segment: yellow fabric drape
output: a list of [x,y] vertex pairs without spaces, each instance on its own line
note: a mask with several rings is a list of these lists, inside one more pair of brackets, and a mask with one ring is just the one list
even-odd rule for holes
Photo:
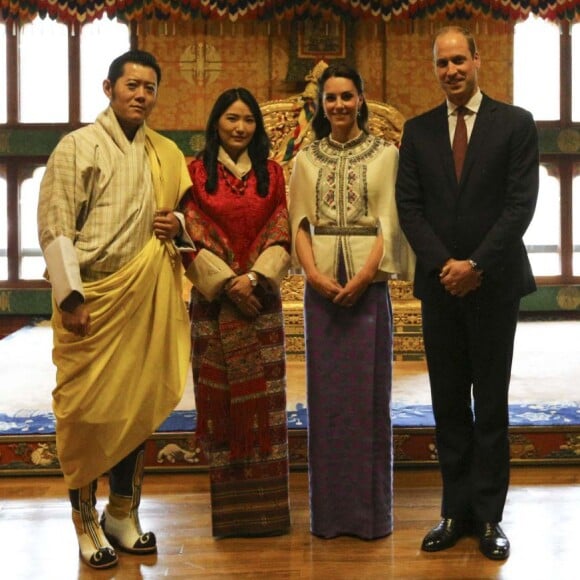
[[153,237],[143,251],[120,272],[103,280],[85,285],[87,303],[91,305],[91,335],[80,338],[61,327],[61,316],[55,315],[53,325],[55,336],[53,358],[58,369],[53,408],[57,422],[57,451],[67,485],[71,489],[82,487],[115,465],[148,437],[172,411],[182,397],[189,361],[189,326],[185,309],[174,289],[174,270],[162,244]]
[[[55,305],[53,318],[54,340],[53,359],[57,368],[57,386],[53,393],[53,408],[57,423],[57,452],[68,489],[81,488],[112,467],[150,436],[176,406],[182,397],[190,360],[190,333],[188,316],[181,294],[182,268],[178,253],[173,244],[152,237],[143,250],[118,272],[104,279],[84,285],[85,298],[91,312],[91,331],[89,336],[79,337],[65,330]],[[187,184],[179,170],[179,158],[172,154],[177,150],[174,144],[151,133],[148,148],[158,207],[174,207]],[[160,171],[167,167],[167,176]]]

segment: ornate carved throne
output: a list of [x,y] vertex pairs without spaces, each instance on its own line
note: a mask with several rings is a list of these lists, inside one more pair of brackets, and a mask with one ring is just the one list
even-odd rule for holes
[[[316,101],[317,79],[327,65],[321,60],[306,78],[307,83],[304,92],[284,99],[264,102],[261,106],[266,129],[271,139],[273,148],[272,157],[282,165],[285,171],[287,182],[291,172],[294,157],[298,150],[312,141],[314,136],[310,124]],[[425,357],[422,339],[420,306],[418,301],[413,297],[411,283],[400,281],[390,281],[390,290],[393,303],[394,329],[394,355],[396,360],[417,360]],[[304,356],[303,294],[304,282],[303,276],[298,272],[288,274],[282,285],[288,360],[302,360]],[[401,113],[388,104],[366,99],[369,110],[369,126],[372,131],[399,145],[404,119]]]

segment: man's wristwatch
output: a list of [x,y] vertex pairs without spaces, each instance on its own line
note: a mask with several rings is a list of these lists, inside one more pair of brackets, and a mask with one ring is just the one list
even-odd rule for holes
[[256,287],[258,283],[258,279],[255,273],[253,272],[248,272],[247,275],[251,283],[252,287]]
[[472,270],[479,273],[481,272],[481,270],[478,266],[477,261],[476,263],[473,259],[469,259],[467,260]]

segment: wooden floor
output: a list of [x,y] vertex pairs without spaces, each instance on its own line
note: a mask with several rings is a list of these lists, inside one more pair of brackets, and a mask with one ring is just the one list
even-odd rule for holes
[[[395,532],[388,538],[370,542],[349,538],[322,540],[309,534],[307,473],[293,471],[291,479],[292,532],[286,536],[273,538],[215,540],[211,535],[207,473],[151,474],[146,476],[141,513],[142,526],[157,532],[159,552],[156,556],[139,557],[122,554],[119,566],[111,571],[92,571],[80,562],[62,477],[0,477],[0,575],[4,580],[137,579],[306,579],[326,580],[353,579],[440,579],[565,580],[579,578],[580,474],[578,467],[513,467],[512,482],[502,526],[512,542],[512,555],[505,563],[491,562],[478,553],[476,538],[464,538],[452,549],[435,554],[422,553],[419,548],[424,533],[438,519],[440,495],[438,470],[395,470]],[[104,479],[100,484],[98,508],[102,508],[107,487]]]

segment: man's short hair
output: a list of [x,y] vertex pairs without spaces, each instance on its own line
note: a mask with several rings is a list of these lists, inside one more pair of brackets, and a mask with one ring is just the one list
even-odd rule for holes
[[119,78],[124,74],[124,66],[128,63],[132,63],[151,68],[156,72],[157,80],[157,85],[159,85],[161,81],[161,69],[156,59],[151,53],[141,50],[131,50],[114,59],[110,65],[107,78],[113,86]]

